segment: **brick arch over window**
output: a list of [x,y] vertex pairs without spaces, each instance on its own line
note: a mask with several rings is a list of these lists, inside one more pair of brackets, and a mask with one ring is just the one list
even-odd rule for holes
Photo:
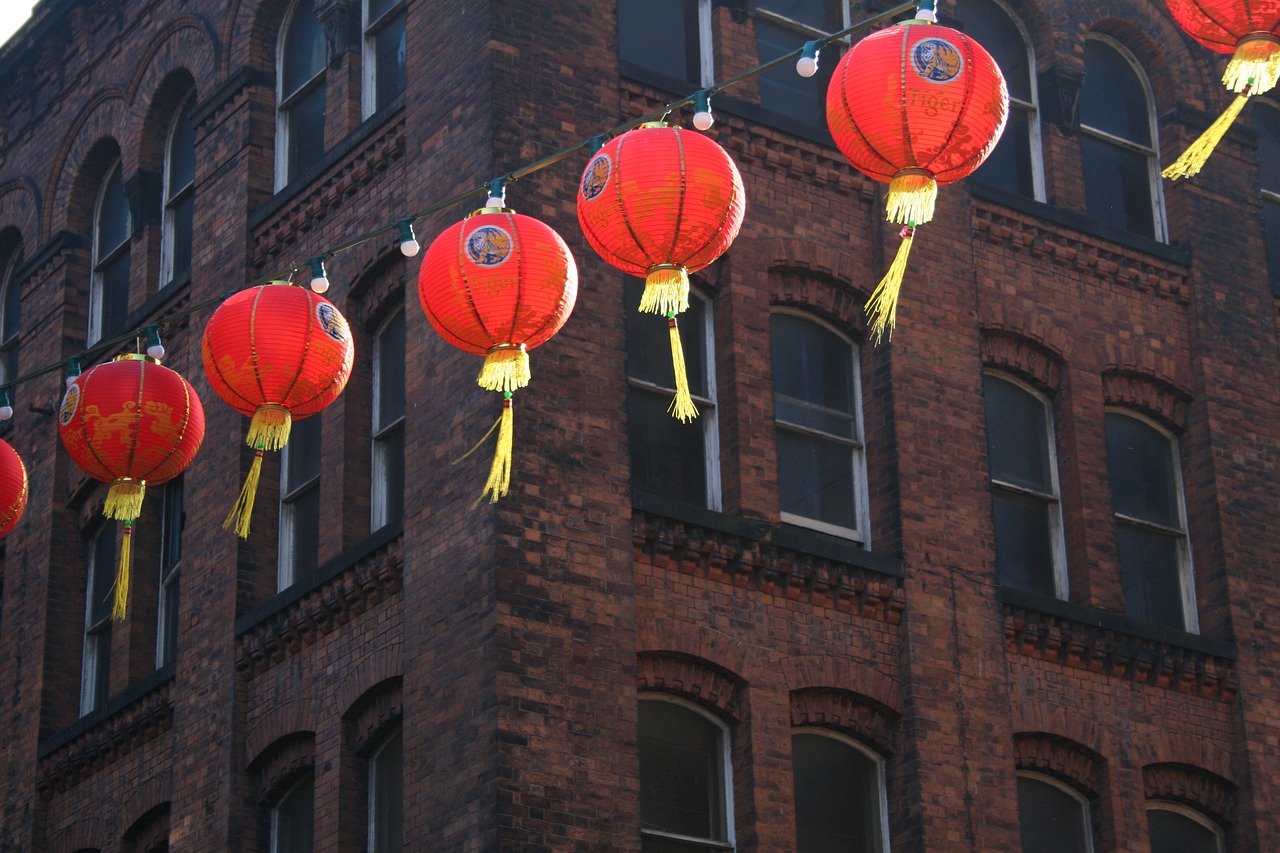
[[137,70],[128,88],[130,100],[138,107],[140,98],[144,107],[152,100],[153,94],[161,88],[166,78],[177,71],[186,72],[193,80],[208,81],[214,80],[219,62],[220,47],[216,33],[208,24],[193,16],[184,16],[171,21],[159,35],[149,43],[144,54],[139,57]]
[[413,259],[406,259],[396,246],[386,252],[371,257],[356,273],[347,298],[348,319],[369,331],[375,330],[386,316],[396,309],[402,307],[409,308],[417,299],[406,299],[405,293],[411,286],[416,291],[417,265]]
[[1182,433],[1186,426],[1188,405],[1192,399],[1191,395],[1169,382],[1151,375],[1127,370],[1108,369],[1102,374],[1105,405],[1121,407],[1146,414],[1174,433]]
[[403,717],[402,678],[396,677],[371,688],[355,702],[344,716],[348,726],[349,739],[354,753],[360,757],[368,757],[371,750],[378,746],[385,735],[401,722]]
[[60,830],[50,838],[46,848],[47,853],[96,853],[107,838],[113,834],[112,829],[107,820],[97,817],[83,817]]
[[1189,41],[1169,16],[1148,14],[1140,27],[1135,21],[1114,17],[1099,18],[1079,34],[1081,41],[1089,35],[1102,35],[1109,36],[1129,51],[1140,66],[1150,85],[1155,102],[1152,106],[1157,116],[1183,98],[1184,87],[1194,87],[1200,82],[1197,76],[1184,71],[1192,66],[1193,54],[1186,49]]
[[1144,793],[1148,800],[1162,800],[1180,803],[1191,807],[1205,814],[1221,824],[1228,825],[1232,823],[1236,786],[1227,780],[1209,771],[1196,766],[1174,763],[1146,765],[1143,769]]
[[841,732],[869,745],[887,755],[893,754],[900,715],[891,709],[869,697],[844,690],[816,687],[792,691],[790,695],[790,718],[793,727],[819,727]]
[[122,850],[126,853],[151,853],[168,850],[168,845],[170,826],[170,804],[166,802],[152,808],[135,821],[122,835]]
[[314,733],[309,731],[293,733],[273,743],[251,763],[249,768],[257,780],[255,792],[257,802],[264,807],[274,805],[299,777],[313,769],[315,761]]
[[1015,758],[1017,769],[1034,771],[1060,779],[1088,795],[1097,796],[1101,788],[1101,772],[1104,758],[1083,745],[1064,737],[1044,732],[1023,732],[1014,735]]
[[1040,326],[1029,334],[1003,329],[985,329],[981,340],[982,358],[985,366],[1009,372],[1022,378],[1047,395],[1052,395],[1059,390],[1063,370],[1061,331],[1040,321]]
[[283,703],[273,708],[251,724],[245,740],[245,749],[251,764],[256,763],[269,749],[272,745],[298,732],[314,732],[317,727],[317,721],[320,717],[315,701],[298,700]]
[[0,188],[0,232],[11,227],[18,231],[29,249],[41,244],[40,234],[41,200],[38,189],[26,178],[7,181]]
[[844,279],[822,269],[797,263],[789,265],[775,265],[770,268],[770,301],[772,305],[797,308],[832,323],[835,327],[862,341],[866,339],[867,323],[864,307],[869,293],[857,289]]
[[107,147],[100,143],[128,138],[129,120],[125,96],[120,90],[113,89],[100,92],[90,100],[71,124],[62,146],[53,159],[54,166],[49,178],[51,204],[45,210],[44,234],[53,234],[64,229],[86,235],[90,230],[97,187],[107,166],[114,157],[123,157],[123,176],[127,179],[135,170],[131,149],[126,151],[113,141],[109,146],[114,152],[110,158],[103,153]]
[[637,686],[639,691],[667,693],[688,699],[717,712],[734,723],[740,719],[745,682],[734,674],[707,661],[680,655],[665,653],[642,653],[637,660]]
[[890,715],[901,716],[900,684],[898,679],[869,666],[855,662],[849,658],[832,655],[797,655],[788,657],[781,663],[788,688],[794,695],[811,689],[830,690],[862,697],[883,707]]

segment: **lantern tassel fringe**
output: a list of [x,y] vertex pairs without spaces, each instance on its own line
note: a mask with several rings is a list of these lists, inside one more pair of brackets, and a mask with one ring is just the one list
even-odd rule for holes
[[658,314],[668,316],[684,312],[689,306],[689,281],[687,269],[683,266],[672,264],[660,264],[649,269],[639,308],[641,312]]
[[891,179],[888,195],[886,217],[891,222],[906,225],[922,224],[931,221],[935,211],[937,192],[937,184],[933,177],[923,170],[913,169],[900,172]]
[[1275,87],[1280,76],[1280,45],[1270,39],[1250,39],[1239,45],[1224,71],[1222,83],[1230,91],[1244,95],[1247,88],[1255,95],[1265,93]]
[[277,451],[284,447],[290,435],[292,418],[288,408],[272,405],[259,406],[252,417],[245,443],[251,447]]
[[687,423],[698,417],[699,412],[692,400],[688,380],[686,362],[675,316],[669,316],[668,321],[676,394],[668,408],[668,412],[681,421]]
[[494,456],[488,478],[481,495],[472,506],[478,505],[488,495],[490,503],[495,503],[509,492],[512,465],[514,420],[512,400],[508,395],[503,402],[503,409],[498,421],[498,435]]
[[234,529],[238,537],[242,539],[248,539],[250,531],[250,522],[260,479],[263,460],[264,448],[257,448],[254,458],[244,484],[235,504],[223,523],[223,529]]
[[1193,177],[1199,173],[1216,147],[1240,113],[1250,96],[1247,86],[1245,91],[1234,99],[1232,103],[1176,160],[1162,171],[1162,176],[1171,180]]
[[879,345],[883,337],[891,338],[896,322],[896,311],[900,290],[913,240],[914,230],[913,226],[906,226],[900,233],[902,240],[892,264],[864,306],[870,321],[870,334],[874,344]]
[[129,479],[123,479],[113,482],[108,491],[104,506],[104,515],[109,518],[117,520],[132,521],[140,517],[145,490],[145,484],[141,481]]
[[495,348],[488,353],[477,379],[478,385],[488,390],[509,393],[527,386],[531,377],[529,358],[524,346]]
[[115,621],[122,621],[126,614],[131,571],[131,551],[132,525],[131,521],[125,521],[115,584],[111,617]]

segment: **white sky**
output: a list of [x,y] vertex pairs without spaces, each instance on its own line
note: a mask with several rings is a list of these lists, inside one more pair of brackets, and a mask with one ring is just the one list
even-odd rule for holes
[[30,13],[35,0],[0,0],[0,43],[7,41],[12,34],[30,17]]

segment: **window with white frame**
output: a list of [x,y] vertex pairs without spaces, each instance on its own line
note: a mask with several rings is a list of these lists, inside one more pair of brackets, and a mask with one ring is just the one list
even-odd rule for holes
[[1156,240],[1167,240],[1153,103],[1149,82],[1127,50],[1109,38],[1096,35],[1085,40],[1084,58],[1085,78],[1079,97],[1080,139],[1087,211],[1091,219]]
[[309,853],[313,850],[314,820],[314,773],[309,767],[304,775],[283,793],[270,811],[270,853]]
[[1270,283],[1273,294],[1280,297],[1280,110],[1269,101],[1254,98],[1261,103],[1252,112],[1253,125],[1258,132],[1257,154],[1259,169],[1262,223],[1264,230]]
[[367,853],[399,853],[404,849],[403,836],[403,748],[402,729],[398,724],[393,731],[386,736],[370,757],[368,769],[368,794],[367,803],[368,813]]
[[289,439],[282,452],[281,465],[280,516],[278,566],[278,590],[312,579],[318,566],[320,526],[321,413],[292,422]]
[[971,36],[990,53],[1002,72],[1008,87],[1010,99],[1008,119],[1000,141],[974,176],[977,180],[1026,197],[1043,201],[1045,197],[1035,59],[1031,41],[1021,21],[1002,3],[995,0],[964,0],[959,11],[965,33]]
[[731,771],[728,730],[721,721],[693,705],[659,694],[641,695],[639,705],[639,745],[641,844],[642,853],[694,853],[698,851],[734,849]]
[[104,522],[93,535],[88,543],[80,711],[82,716],[102,707],[108,698],[112,635],[112,613],[115,577],[116,543],[116,525]]
[[124,191],[121,163],[117,160],[107,172],[96,202],[92,246],[92,270],[89,299],[89,320],[88,343],[93,344],[104,338],[123,331],[128,312],[130,257],[130,241],[132,226],[129,203]]
[[1169,435],[1141,417],[1111,410],[1105,416],[1108,459],[1117,543],[1127,615],[1138,620],[1192,632],[1199,631],[1177,442]]
[[[848,0],[756,0],[755,28],[758,60],[763,64],[802,47],[808,41],[849,27]],[[839,45],[830,45],[822,51],[816,75],[807,79],[797,74],[794,65],[789,63],[758,76],[760,103],[764,109],[805,125],[826,128],[825,112],[826,94],[832,74],[840,58]]]
[[371,504],[371,530],[402,522],[404,509],[405,387],[406,372],[405,357],[405,312],[400,308],[382,324],[375,337],[373,356],[374,384],[372,439],[373,443],[373,474]]
[[406,0],[363,0],[363,71],[364,75],[362,114],[366,118],[390,104],[404,92],[407,84],[406,65]]
[[277,57],[277,108],[275,189],[279,191],[300,175],[310,165],[320,160],[325,151],[326,87],[325,83],[326,49],[324,33],[315,12],[313,0],[296,0],[286,17],[280,35]]
[[859,353],[851,341],[824,324],[798,314],[778,312],[771,315],[771,342],[780,509],[782,521],[856,540],[869,548],[868,492],[862,422]]
[[182,535],[185,523],[183,474],[162,486],[161,501],[161,527],[159,589],[159,599],[157,623],[156,667],[160,668],[176,660],[182,545]]
[[189,275],[192,255],[194,199],[194,141],[195,133],[192,115],[195,100],[193,91],[185,97],[175,115],[168,134],[164,164],[160,286],[164,287]]
[[21,246],[16,246],[9,254],[3,270],[3,276],[0,280],[0,384],[8,383],[19,375],[18,347],[22,323],[21,286],[17,273],[22,263],[22,255]]
[[984,395],[998,574],[1002,585],[1066,599],[1068,590],[1051,405],[1047,399],[1011,377],[989,373],[984,376]]
[[1225,853],[1225,843],[1223,831],[1218,825],[1198,813],[1179,805],[1171,803],[1152,802],[1147,809],[1150,853]]
[[634,67],[670,80],[673,86],[695,88],[711,85],[714,81],[714,67],[711,33],[711,0],[617,0],[619,60]]
[[852,853],[885,853],[889,850],[886,794],[882,759],[858,743],[828,730],[798,730],[792,737],[793,787],[797,841],[794,853],[826,853],[831,850]]
[[1022,853],[1093,853],[1092,826],[1088,802],[1081,794],[1052,778],[1037,774],[1019,773],[1017,777],[1017,794]]
[[628,431],[633,485],[636,489],[713,509],[720,510],[719,454],[711,308],[710,302],[695,290],[690,293],[688,309],[677,317],[691,395],[700,413],[695,420],[684,424],[667,411],[676,392],[667,322],[659,316],[637,311],[644,285],[640,279],[628,278],[625,288],[628,379]]

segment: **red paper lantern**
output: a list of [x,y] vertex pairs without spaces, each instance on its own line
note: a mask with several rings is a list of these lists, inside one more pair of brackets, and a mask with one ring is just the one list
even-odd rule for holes
[[68,387],[59,411],[59,425],[62,443],[75,463],[90,477],[111,484],[103,509],[107,517],[125,521],[113,612],[115,619],[124,617],[129,579],[130,541],[133,523],[140,515],[146,484],[161,484],[181,474],[192,462],[205,434],[204,408],[191,385],[181,375],[161,365],[157,359],[129,353],[84,372]]
[[225,528],[234,526],[240,536],[246,538],[264,450],[280,450],[287,442],[292,421],[315,414],[333,402],[344,389],[353,367],[354,348],[348,322],[333,304],[320,295],[302,287],[279,281],[240,291],[223,302],[207,322],[202,341],[203,362],[211,387],[227,404],[251,418],[246,443],[255,450],[254,460],[237,504],[226,519]]
[[894,326],[898,290],[915,227],[932,219],[937,186],[963,179],[979,167],[995,147],[1007,120],[1009,100],[1005,80],[993,57],[972,38],[953,29],[913,20],[877,32],[859,41],[844,55],[835,71],[827,93],[827,122],[835,143],[856,169],[877,181],[889,183],[887,219],[903,225],[903,242],[895,262],[867,305],[872,311],[872,333],[875,338]]
[[420,268],[418,287],[422,308],[435,330],[448,342],[463,351],[487,356],[476,382],[483,388],[504,392],[497,451],[484,492],[494,502],[509,491],[513,419],[511,395],[530,381],[528,350],[547,342],[563,326],[576,304],[577,267],[565,242],[555,231],[537,219],[500,207],[485,207],[445,230],[427,249]]
[[1222,78],[1223,85],[1238,96],[1221,116],[1172,164],[1161,173],[1170,179],[1196,175],[1237,116],[1250,96],[1264,93],[1275,87],[1280,73],[1280,0],[1165,0],[1176,23],[1200,44],[1217,53],[1232,55]]
[[25,466],[15,449],[5,441],[0,440],[0,538],[7,536],[15,527],[23,515],[28,500],[28,480]]
[[725,151],[709,137],[659,122],[638,127],[609,141],[588,163],[579,186],[577,209],[581,228],[590,245],[608,263],[626,273],[647,278],[640,310],[665,315],[669,321],[677,391],[673,411],[684,421],[698,414],[689,396],[675,316],[688,308],[689,274],[710,265],[728,249],[739,232],[745,213],[745,194],[739,170]]

